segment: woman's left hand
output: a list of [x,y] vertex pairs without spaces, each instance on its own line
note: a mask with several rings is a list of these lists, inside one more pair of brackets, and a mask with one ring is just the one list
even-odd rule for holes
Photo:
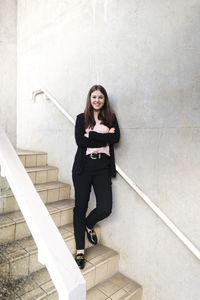
[[109,129],[109,133],[115,133],[115,128],[113,127]]

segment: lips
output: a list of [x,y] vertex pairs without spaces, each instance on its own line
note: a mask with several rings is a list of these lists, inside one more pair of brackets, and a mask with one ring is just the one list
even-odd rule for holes
[[93,102],[91,99],[91,104],[93,108],[93,109],[98,110],[99,110],[103,107],[104,103],[104,101],[93,100]]
[[93,106],[96,107],[100,107],[101,105],[101,103],[93,103]]

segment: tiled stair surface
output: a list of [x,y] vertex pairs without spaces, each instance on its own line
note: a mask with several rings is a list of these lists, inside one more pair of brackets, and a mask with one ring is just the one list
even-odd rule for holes
[[[5,214],[0,217],[0,244],[4,243],[8,243],[13,241],[27,237],[30,235],[30,232],[22,214],[20,211],[16,211],[11,213]],[[54,221],[57,226],[61,226],[72,222],[72,213],[74,204],[74,200],[70,199],[66,200],[60,200],[56,202],[51,203],[47,203],[46,206]]]
[[[118,268],[119,256],[117,252],[100,244],[98,246],[92,247],[86,249],[86,259],[87,261],[85,267],[82,271],[82,273],[86,280],[87,288],[87,299],[92,300],[111,299],[115,300],[124,299],[141,300],[141,296],[142,290],[140,286],[118,272],[117,273]],[[43,268],[38,271],[19,281],[20,290],[16,290],[17,299],[23,300],[44,299],[58,300],[58,296],[54,286],[46,269]]]
[[[15,283],[19,283],[20,289],[16,290],[13,297],[9,296],[8,298],[2,297],[2,300],[10,300],[14,299],[23,300],[38,300],[43,299],[54,300],[58,300],[58,295],[46,269],[37,260],[38,255],[37,248],[34,241],[30,235],[30,232],[16,202],[11,190],[9,188],[1,200],[0,211],[0,276],[8,276],[15,279]],[[73,214],[74,200],[70,199],[70,185],[58,181],[58,168],[47,166],[47,153],[31,151],[18,150],[18,155],[27,171],[32,181],[41,197],[72,254],[75,254],[75,242],[72,222]],[[115,251],[100,244],[93,247],[86,238],[86,265],[82,272],[86,280],[87,288],[87,300],[102,300],[106,299],[119,300],[125,299],[142,300],[142,287],[118,272],[119,262],[119,254]],[[95,226],[99,242],[100,240],[100,226]]]
[[[5,275],[9,275],[16,278],[29,275],[34,272],[43,268],[43,267],[38,261],[38,250],[34,241],[30,235],[29,237],[6,244],[2,244],[0,247],[0,274]],[[76,253],[75,252],[75,242],[73,230],[73,224],[68,224],[58,228],[61,234],[72,254]],[[98,225],[96,228],[97,235],[100,241],[100,229]],[[86,240],[86,247],[91,247],[90,243]]]
[[[49,203],[54,202],[60,200],[69,199],[70,197],[70,186],[71,185],[57,181],[53,182],[36,184],[35,183],[35,187],[40,196],[44,203]],[[9,188],[5,193],[5,197],[2,198],[2,201],[0,207],[0,214],[4,214],[15,211],[19,210],[19,208],[11,190]]]
[[[100,245],[99,244],[100,249],[92,247],[90,248],[91,252],[86,255],[87,261],[86,265],[82,272],[82,273],[86,280],[87,284],[87,300],[102,300],[106,299],[119,300],[125,299],[128,300],[141,300],[142,290],[140,286],[120,273],[116,271],[118,266],[117,262],[117,258],[115,259],[116,252],[109,249]],[[38,272],[33,273],[25,282],[24,280],[23,288],[16,292],[19,300],[42,299],[54,300],[58,300],[58,295],[46,269],[43,269]],[[96,257],[92,258],[88,256],[92,254],[101,249],[102,253],[100,254],[96,254]],[[103,254],[105,255],[105,259],[103,259]]]

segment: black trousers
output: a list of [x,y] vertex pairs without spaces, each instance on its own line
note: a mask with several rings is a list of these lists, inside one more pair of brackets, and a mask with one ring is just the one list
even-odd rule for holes
[[[107,155],[101,155],[104,156],[100,159],[96,159],[94,160],[87,156],[86,161],[84,172],[80,174],[73,174],[73,180],[75,191],[75,203],[73,219],[74,225],[74,230],[76,245],[76,250],[85,249],[85,229],[86,225],[90,230],[99,221],[105,218],[110,215],[112,208],[112,191],[111,184],[112,186],[110,171],[109,167],[110,159]],[[92,210],[86,218],[86,212],[87,212],[91,189],[92,185],[94,190],[96,198],[96,208]]]

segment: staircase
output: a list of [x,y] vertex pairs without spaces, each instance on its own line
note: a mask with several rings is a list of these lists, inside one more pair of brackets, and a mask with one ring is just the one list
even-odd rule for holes
[[[0,203],[0,300],[38,300],[42,299],[55,300],[59,298],[46,268],[38,262],[37,256],[38,256],[37,248],[13,195],[9,188]],[[73,231],[73,214],[74,200],[70,198],[70,185],[58,181],[58,169],[47,165],[47,153],[31,151],[17,150],[18,154],[32,181],[41,198],[46,206],[68,247],[73,254],[75,254],[75,241]],[[87,261],[82,273],[86,280],[87,286],[87,300],[102,300],[106,299],[119,300],[125,299],[142,300],[142,287],[118,272],[119,264],[119,254],[115,251],[100,244],[93,246],[86,240],[86,254],[85,256]],[[100,242],[100,227],[96,225],[95,229]]]

